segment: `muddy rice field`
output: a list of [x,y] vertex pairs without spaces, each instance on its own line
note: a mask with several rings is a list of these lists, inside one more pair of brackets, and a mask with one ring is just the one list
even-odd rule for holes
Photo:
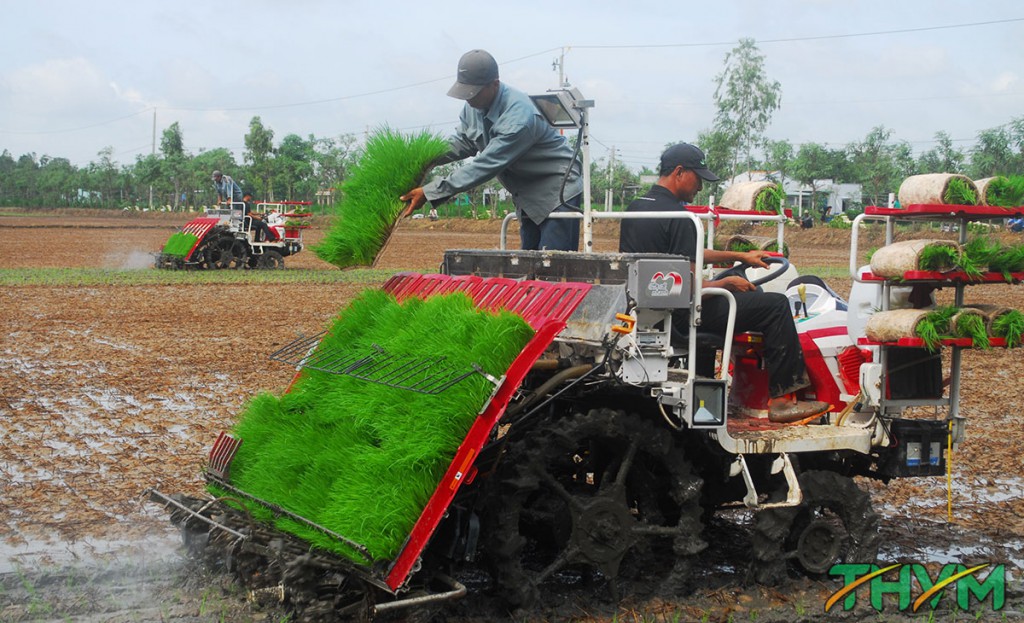
[[[189,215],[0,210],[0,621],[285,621],[285,612],[252,606],[239,588],[186,562],[165,513],[146,499],[146,489],[197,494],[202,491],[201,466],[217,433],[230,428],[247,400],[261,391],[282,393],[294,374],[288,366],[268,360],[268,354],[300,335],[316,333],[361,289],[378,286],[395,270],[435,271],[446,248],[498,248],[498,223],[403,221],[373,271],[351,271],[345,276],[307,250],[288,259],[279,279],[220,279],[150,278],[152,256]],[[935,612],[902,613],[890,604],[882,613],[867,607],[824,613],[823,602],[841,585],[832,579],[792,579],[772,588],[746,586],[740,566],[744,517],[739,513],[733,526],[713,527],[700,585],[692,595],[622,603],[578,603],[569,597],[522,618],[539,621],[789,621],[827,619],[885,621],[1024,620],[1024,349],[965,352],[961,410],[968,419],[967,440],[954,455],[951,486],[942,478],[894,480],[887,485],[864,481],[882,518],[882,562],[1005,564],[1008,580],[1006,605],[998,611],[983,603],[963,612],[947,597]],[[818,228],[786,231],[792,260],[803,272],[826,271],[830,285],[843,296],[848,293],[849,231]],[[483,590],[447,609],[443,621],[480,621],[506,618]],[[971,286],[966,299],[1024,309],[1024,285]],[[601,222],[595,233],[596,251],[612,251],[617,245],[616,226]],[[306,237],[316,243],[328,224],[319,220]]]

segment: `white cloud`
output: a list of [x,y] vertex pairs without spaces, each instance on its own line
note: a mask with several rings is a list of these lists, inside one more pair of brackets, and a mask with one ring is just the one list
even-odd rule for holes
[[1021,81],[1019,77],[1015,72],[1009,71],[1004,71],[997,75],[990,83],[990,87],[993,92],[1000,93],[1013,91],[1021,88]]
[[119,98],[110,80],[96,67],[84,58],[48,59],[40,63],[19,68],[10,73],[6,80],[10,90],[7,105],[19,113],[38,117],[51,114],[76,113],[90,109],[101,109],[115,102]]

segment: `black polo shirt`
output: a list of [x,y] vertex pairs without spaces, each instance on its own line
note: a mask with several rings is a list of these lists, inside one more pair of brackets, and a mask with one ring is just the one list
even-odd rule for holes
[[[696,230],[692,221],[688,219],[630,219],[626,218],[621,220],[619,252],[628,253],[664,253],[680,255],[690,258],[695,257],[697,237]],[[643,196],[633,200],[627,208],[626,212],[676,212],[685,211],[685,205],[663,186],[655,185]]]

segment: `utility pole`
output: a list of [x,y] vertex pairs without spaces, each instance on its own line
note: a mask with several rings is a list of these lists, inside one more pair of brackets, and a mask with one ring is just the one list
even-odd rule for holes
[[[156,108],[154,107],[153,111],[152,134],[152,147],[151,154],[155,157],[156,139]],[[153,209],[153,188],[152,183],[150,183],[149,190],[149,210],[152,211]]]
[[615,147],[611,146],[607,173],[608,187],[606,190],[605,205],[605,212],[612,212],[613,188],[615,153]]
[[566,48],[562,46],[559,58],[555,59],[552,63],[552,69],[558,71],[558,88],[561,89],[568,86],[564,70],[564,63]]

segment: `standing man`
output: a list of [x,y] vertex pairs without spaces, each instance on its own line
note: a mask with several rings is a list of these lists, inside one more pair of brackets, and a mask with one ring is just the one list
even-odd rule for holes
[[229,176],[224,176],[220,170],[214,170],[212,174],[212,180],[216,190],[218,203],[224,202],[239,203],[243,203],[243,195],[240,186]]
[[521,248],[528,250],[539,249],[577,251],[579,244],[579,218],[548,218],[552,212],[578,212],[582,190],[582,165],[565,139],[550,126],[526,94],[500,82],[497,63],[487,51],[476,49],[463,54],[458,65],[457,80],[448,92],[449,96],[466,101],[460,116],[460,128],[449,140],[449,153],[434,164],[443,164],[475,156],[474,160],[446,177],[436,179],[401,196],[400,200],[408,203],[406,216],[429,202],[434,205],[496,177],[511,194],[520,224]]
[[[826,411],[829,405],[816,401],[798,401],[795,393],[809,385],[799,339],[786,295],[762,292],[743,277],[728,276],[723,279],[703,282],[704,287],[719,287],[731,291],[736,301],[735,332],[756,331],[764,335],[764,356],[769,375],[769,419],[774,422],[791,422],[801,420]],[[715,182],[720,179],[706,167],[704,153],[698,148],[685,142],[670,146],[661,156],[658,182],[646,194],[630,203],[626,212],[679,212],[703,188],[703,181]],[[698,241],[696,229],[691,221],[686,219],[622,219],[620,233],[620,253],[669,253],[695,258]],[[701,327],[720,336],[725,334],[728,318],[728,301],[722,297],[709,297],[702,300]],[[704,250],[704,261],[710,263],[739,261],[756,267],[767,267],[763,260],[765,251],[734,252],[736,251]],[[673,317],[673,325],[681,330],[689,325],[689,310],[678,310]]]

